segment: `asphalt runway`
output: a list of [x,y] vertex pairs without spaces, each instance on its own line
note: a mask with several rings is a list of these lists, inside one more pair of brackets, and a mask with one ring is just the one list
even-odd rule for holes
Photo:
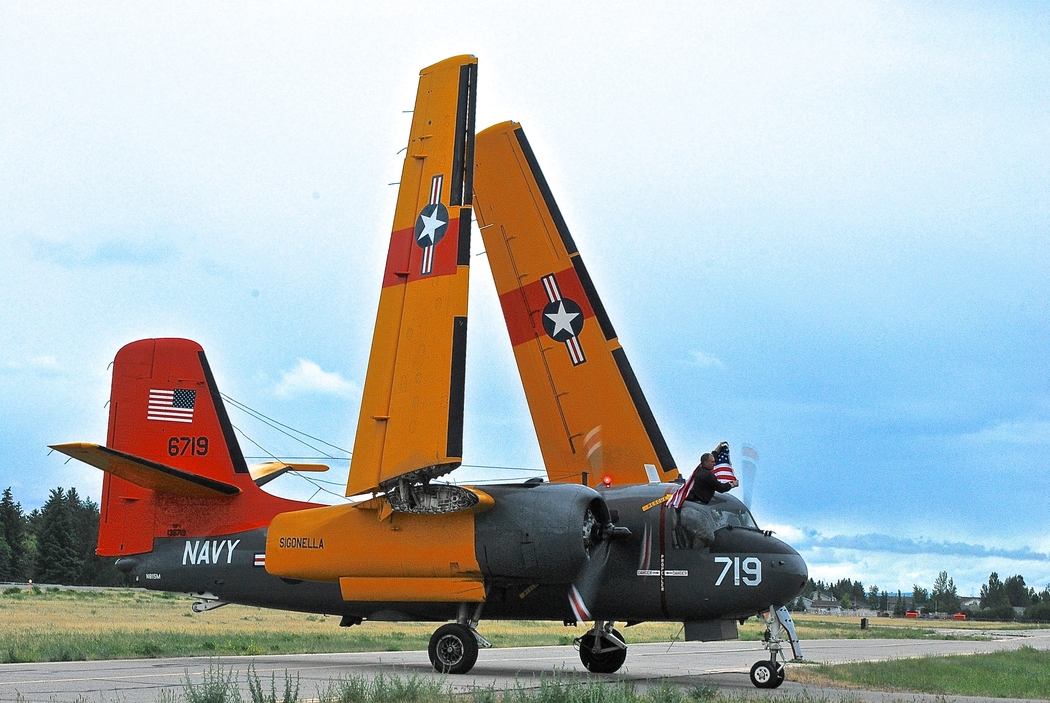
[[[465,676],[442,676],[433,671],[425,652],[401,652],[221,657],[223,669],[236,672],[246,695],[245,672],[251,663],[268,689],[271,673],[276,673],[279,692],[286,672],[299,676],[301,697],[310,699],[330,681],[346,675],[374,676],[379,673],[440,678],[460,692],[480,687],[538,686],[541,679],[555,672],[596,677],[584,670],[572,646],[483,649],[473,670]],[[173,658],[80,662],[65,662],[0,665],[0,701],[46,702],[101,701],[156,702],[164,690],[180,691],[186,679],[199,684],[205,671],[216,663],[215,659]],[[619,673],[599,677],[609,681],[632,680],[641,686],[670,681],[685,687],[700,684],[714,685],[727,690],[765,696],[775,693],[752,688],[748,675],[752,663],[767,656],[758,642],[729,641],[705,643],[631,644],[626,663]],[[1026,646],[1050,650],[1050,630],[1004,631],[991,641],[925,640],[812,640],[801,643],[806,660],[831,663],[948,654],[989,652]],[[933,696],[850,691],[847,695],[856,701],[935,701]],[[778,693],[822,695],[833,692],[788,681],[780,688]],[[999,700],[952,697],[958,702]]]

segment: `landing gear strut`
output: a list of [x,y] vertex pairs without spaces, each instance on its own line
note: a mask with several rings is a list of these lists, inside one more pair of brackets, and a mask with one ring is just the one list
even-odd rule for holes
[[778,688],[786,678],[784,664],[777,659],[788,661],[783,651],[785,640],[789,643],[793,656],[793,662],[802,660],[801,650],[791,617],[786,608],[782,607],[778,609],[771,606],[768,612],[760,615],[767,624],[763,640],[764,647],[770,652],[769,660],[762,660],[755,663],[750,672],[750,678],[753,685],[759,688]]
[[428,652],[431,663],[439,673],[464,674],[470,671],[476,663],[480,647],[488,648],[493,646],[475,630],[480,617],[481,603],[477,606],[472,615],[468,616],[467,604],[461,604],[457,623],[449,623],[439,627],[430,639]]
[[613,628],[613,621],[595,621],[594,628],[575,641],[578,648],[582,664],[592,673],[614,673],[622,666],[626,658],[627,646],[621,633]]

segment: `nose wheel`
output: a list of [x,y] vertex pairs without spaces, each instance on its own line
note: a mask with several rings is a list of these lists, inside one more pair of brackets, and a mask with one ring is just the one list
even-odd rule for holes
[[760,614],[767,626],[763,638],[763,644],[770,654],[769,659],[756,662],[750,670],[750,678],[753,685],[758,688],[778,688],[785,680],[785,666],[779,660],[788,660],[784,654],[785,643],[791,648],[794,662],[802,660],[801,650],[792,619],[786,608],[771,606],[768,612]]
[[776,688],[780,686],[785,679],[785,670],[783,664],[779,663],[774,660],[768,661],[763,660],[755,663],[751,669],[750,674],[750,678],[753,685],[758,688]]

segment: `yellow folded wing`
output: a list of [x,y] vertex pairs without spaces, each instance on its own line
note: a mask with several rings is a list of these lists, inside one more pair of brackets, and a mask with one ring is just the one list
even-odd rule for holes
[[401,478],[416,480],[444,474],[461,464],[468,275],[477,62],[473,56],[457,56],[428,67],[421,72],[388,253],[346,493],[352,496],[388,487]]
[[674,480],[679,474],[655,419],[521,127],[506,121],[477,134],[474,184],[476,214],[549,479],[553,481],[596,483],[607,478],[614,485]]

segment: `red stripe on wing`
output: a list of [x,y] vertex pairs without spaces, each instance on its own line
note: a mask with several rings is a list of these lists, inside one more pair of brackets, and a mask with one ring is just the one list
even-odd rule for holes
[[[512,345],[515,346],[545,334],[540,316],[549,299],[541,277],[519,289],[514,289],[499,296]],[[594,317],[594,311],[574,269],[570,268],[554,273],[562,299],[571,299],[581,307],[585,319]]]
[[434,248],[430,275],[421,274],[423,259],[425,252],[423,248],[416,245],[414,227],[392,231],[383,281],[383,288],[434,276],[451,275],[457,272],[459,240],[459,217],[450,218],[445,234]]

